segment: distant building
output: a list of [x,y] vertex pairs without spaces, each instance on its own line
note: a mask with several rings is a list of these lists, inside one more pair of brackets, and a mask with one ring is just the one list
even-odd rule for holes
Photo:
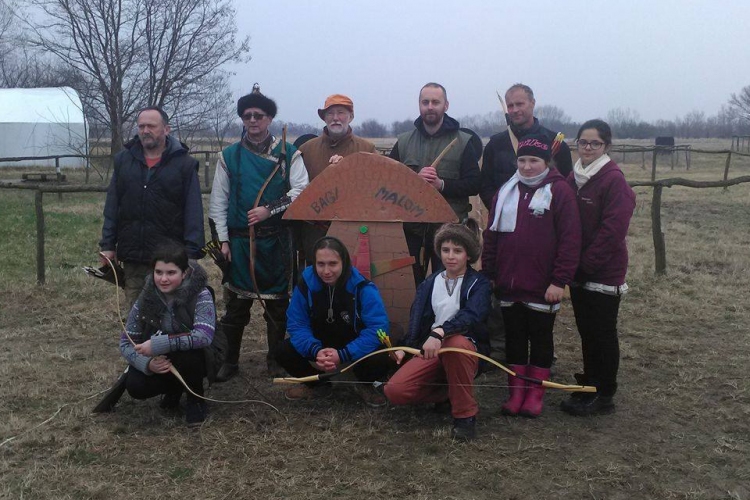
[[[81,154],[88,154],[88,132],[81,101],[76,91],[68,87],[57,88],[11,89],[0,89],[0,158]],[[30,160],[10,162],[0,162],[0,167],[23,166],[55,166],[55,160]],[[87,162],[82,158],[65,158],[60,160],[60,167],[83,167]]]

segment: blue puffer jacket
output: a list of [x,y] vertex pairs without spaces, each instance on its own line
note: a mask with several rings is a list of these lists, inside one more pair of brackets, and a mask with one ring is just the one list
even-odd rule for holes
[[[364,278],[355,268],[351,268],[351,273],[345,285],[346,292],[354,297],[354,310],[348,313],[354,318],[353,327],[358,335],[342,349],[338,349],[338,354],[342,363],[349,363],[382,347],[376,331],[382,330],[389,334],[389,322],[382,299],[376,286]],[[309,360],[314,360],[318,352],[325,347],[319,339],[314,336],[311,325],[313,294],[324,291],[324,284],[317,275],[313,267],[309,266],[302,273],[306,291],[297,286],[294,291],[287,312],[287,329],[292,344],[299,354]]]
[[[460,310],[452,319],[441,325],[446,335],[461,334],[473,340],[479,353],[489,355],[489,339],[485,322],[491,309],[491,285],[488,279],[472,268],[468,267],[463,280],[460,292]],[[441,273],[435,272],[418,286],[410,314],[409,328],[403,344],[409,346],[420,349],[429,336],[435,316],[432,306],[432,293],[435,280]]]

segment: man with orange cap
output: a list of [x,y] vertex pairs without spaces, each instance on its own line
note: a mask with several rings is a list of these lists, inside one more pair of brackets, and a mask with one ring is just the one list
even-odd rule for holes
[[[350,125],[354,117],[353,101],[348,97],[341,94],[333,94],[326,98],[323,108],[318,109],[318,115],[326,124],[321,135],[301,145],[299,149],[302,154],[311,181],[325,169],[328,165],[336,163],[346,156],[358,152],[375,152],[375,148],[372,143],[354,134]],[[325,236],[328,228],[328,224],[306,223],[302,226],[301,232],[302,248],[308,263],[313,263],[312,247],[319,238]]]

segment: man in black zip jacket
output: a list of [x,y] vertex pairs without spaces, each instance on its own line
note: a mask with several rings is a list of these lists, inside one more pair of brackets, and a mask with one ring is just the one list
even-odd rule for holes
[[[199,162],[188,154],[188,147],[169,135],[168,115],[158,106],[143,108],[137,118],[138,134],[115,156],[113,173],[106,197],[102,235],[99,245],[103,254],[113,261],[122,263],[125,279],[125,292],[130,306],[134,302],[143,287],[145,278],[150,272],[149,263],[154,249],[166,240],[172,240],[186,247],[189,258],[199,260],[204,242],[204,230],[202,201],[198,175]],[[102,257],[102,265],[107,261]]]
[[[509,131],[505,130],[493,135],[484,150],[482,164],[480,197],[487,210],[491,209],[492,200],[501,186],[510,179],[516,171],[516,156],[511,141]],[[511,128],[519,140],[528,135],[542,135],[552,142],[557,133],[542,126],[533,114],[535,103],[534,95],[531,88],[523,84],[518,83],[510,87],[505,95],[506,104],[511,121]],[[572,170],[572,161],[569,147],[563,142],[554,158],[555,167],[565,178]]]

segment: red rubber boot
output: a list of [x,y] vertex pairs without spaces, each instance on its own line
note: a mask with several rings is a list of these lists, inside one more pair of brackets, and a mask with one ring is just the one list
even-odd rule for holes
[[[501,413],[504,415],[517,415],[523,404],[526,396],[527,386],[526,382],[514,376],[508,375],[508,382],[510,398],[501,406]],[[510,368],[519,375],[526,375],[527,365],[509,365]]]
[[[545,387],[528,382],[527,387],[526,396],[522,406],[519,411],[520,415],[532,418],[538,417],[542,412]],[[537,367],[532,365],[528,365],[526,375],[533,378],[541,380],[548,380],[550,373],[550,369]]]

